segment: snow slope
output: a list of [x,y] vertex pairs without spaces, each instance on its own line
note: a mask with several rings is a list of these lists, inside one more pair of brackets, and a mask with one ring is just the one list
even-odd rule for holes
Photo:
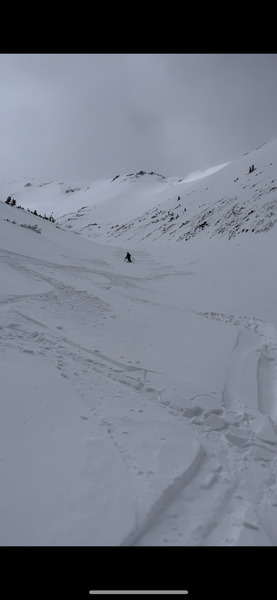
[[[6,546],[277,546],[276,510],[277,504],[277,329],[275,264],[276,248],[276,217],[277,143],[273,141],[204,177],[186,182],[168,182],[159,176],[146,173],[130,180],[108,182],[117,186],[117,194],[108,197],[107,182],[98,182],[99,234],[87,226],[98,206],[85,209],[72,203],[69,216],[64,213],[65,198],[80,192],[64,192],[61,203],[56,195],[55,224],[17,206],[48,214],[53,211],[53,189],[52,185],[42,187],[45,201],[33,191],[33,207],[25,202],[32,186],[15,189],[14,182],[2,188],[2,201],[7,193],[16,199],[16,207],[0,202],[0,346],[1,360],[0,479],[4,482],[0,514],[0,544]],[[124,206],[131,205],[131,222],[127,225],[117,216],[122,183]],[[182,206],[188,223],[181,228],[176,213]],[[131,265],[123,261],[127,248],[136,260]],[[255,169],[250,175],[247,168],[254,163]]]

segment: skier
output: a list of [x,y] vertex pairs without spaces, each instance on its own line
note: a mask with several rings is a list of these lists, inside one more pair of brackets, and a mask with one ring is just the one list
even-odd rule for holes
[[127,253],[124,260],[127,260],[128,262],[132,262],[131,255],[128,251]]

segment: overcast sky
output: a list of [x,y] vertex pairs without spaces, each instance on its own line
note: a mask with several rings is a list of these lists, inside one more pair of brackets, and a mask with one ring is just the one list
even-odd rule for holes
[[154,171],[167,177],[183,177],[195,171],[201,171],[236,158],[277,136],[277,54],[0,54],[0,178],[24,178],[85,183],[143,170]]

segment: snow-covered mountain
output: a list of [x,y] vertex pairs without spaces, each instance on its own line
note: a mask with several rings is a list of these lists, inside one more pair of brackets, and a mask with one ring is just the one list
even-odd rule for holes
[[52,215],[62,227],[81,234],[86,237],[101,238],[108,242],[108,234],[116,227],[125,227],[126,220],[133,218],[138,218],[150,209],[155,209],[158,204],[166,202],[169,198],[173,199],[177,197],[177,192],[186,192],[194,188],[195,180],[199,181],[220,169],[226,165],[221,165],[204,173],[196,173],[185,179],[167,179],[163,176],[152,172],[139,171],[135,173],[122,176],[118,175],[109,180],[99,180],[84,188],[62,182],[50,182],[40,183],[33,180],[25,181],[0,182],[0,192],[2,201],[9,197],[19,206],[32,211],[36,211],[43,216],[48,217]]
[[[128,215],[129,206],[119,211],[118,222],[108,222],[104,206],[99,210],[95,207],[85,207],[68,215],[63,216],[58,220],[62,225],[88,237],[111,240],[113,244],[116,239],[133,244],[143,241],[147,238],[154,241],[161,238],[180,242],[186,241],[205,230],[209,237],[216,235],[227,235],[229,239],[237,235],[252,232],[257,233],[268,230],[275,224],[277,217],[275,208],[277,193],[277,165],[275,160],[277,140],[274,141],[249,154],[199,178],[175,181],[164,180],[163,185],[153,187],[148,184],[149,195],[147,210],[124,220],[124,209]],[[136,204],[141,210],[140,197],[145,191],[137,189],[139,193]],[[248,171],[254,163],[254,170]],[[152,205],[155,197],[156,202]]]
[[[0,477],[3,482],[0,515],[0,545],[125,546],[277,546],[277,463],[277,285],[275,276],[277,245],[277,143],[276,139],[232,162],[181,180],[143,171],[94,183],[83,189],[64,183],[0,182],[0,350],[1,362]],[[128,249],[136,260],[130,265],[123,260]]]
[[[183,179],[172,178],[168,179],[153,172],[140,171],[122,176],[118,175],[109,180],[100,180],[84,188],[63,183],[12,182],[0,184],[0,197],[10,196],[20,205],[30,210],[39,210],[45,216],[53,216],[61,227],[80,234],[85,237],[108,243],[126,243],[137,244],[147,239],[155,241],[161,238],[180,242],[186,241],[205,230],[209,237],[216,235],[226,235],[229,239],[240,234],[257,233],[270,229],[276,222],[275,210],[277,186],[277,165],[275,160],[277,143],[276,139],[229,163],[225,163],[203,173],[196,173]],[[254,164],[254,170],[248,171]]]

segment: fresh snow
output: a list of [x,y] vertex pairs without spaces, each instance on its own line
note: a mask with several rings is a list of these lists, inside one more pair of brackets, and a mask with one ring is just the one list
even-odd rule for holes
[[[0,512],[0,545],[10,546],[277,546],[277,314],[276,301],[277,141],[272,141],[235,161],[176,181],[151,172],[123,175],[80,189],[61,182],[0,182],[0,353],[1,359],[0,452],[1,507]],[[130,264],[123,260],[128,249],[136,261]],[[34,209],[43,216],[54,215],[55,223],[33,214]],[[4,202],[9,195],[17,201],[13,208]],[[247,169],[254,163],[256,169],[250,174]]]

